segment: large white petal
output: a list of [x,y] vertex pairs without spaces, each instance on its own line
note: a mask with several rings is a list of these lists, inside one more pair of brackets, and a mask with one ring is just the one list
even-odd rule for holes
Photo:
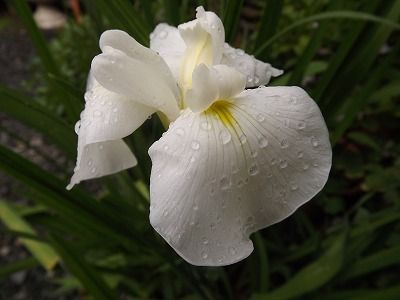
[[246,53],[241,49],[235,49],[225,42],[224,47],[223,55],[221,60],[221,64],[224,64],[234,68],[242,73],[247,76],[247,80],[246,87],[255,87],[263,85],[267,85],[272,77],[276,77],[281,75],[284,71],[272,67],[269,63],[265,63],[257,59],[253,56]]
[[245,258],[252,252],[253,248],[249,235],[253,232],[284,219],[315,195],[323,186],[327,179],[331,164],[331,150],[327,130],[322,116],[316,104],[302,89],[295,87],[264,87],[254,90],[243,91],[233,102],[215,103],[204,113],[194,113],[187,109],[174,123],[164,136],[151,147],[149,151],[153,164],[151,176],[151,201],[150,220],[156,231],[187,261],[196,265],[227,265]]
[[186,47],[184,42],[180,35],[179,30],[175,27],[169,25],[162,23],[158,25],[150,35],[150,48],[158,53],[165,61],[169,67],[177,83],[180,78],[180,66]]
[[99,177],[117,172],[132,167],[137,163],[134,156],[122,139],[129,135],[141,125],[155,110],[155,109],[133,101],[124,96],[109,91],[103,87],[89,75],[88,86],[88,90],[85,95],[85,108],[81,115],[81,119],[76,126],[76,131],[78,135],[77,160],[76,167],[70,183],[69,188],[83,180]]

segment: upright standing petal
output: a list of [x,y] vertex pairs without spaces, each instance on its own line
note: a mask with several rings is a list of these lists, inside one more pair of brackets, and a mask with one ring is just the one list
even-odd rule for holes
[[254,250],[249,235],[253,232],[284,219],[320,191],[327,179],[331,164],[331,150],[327,130],[322,116],[316,104],[302,89],[295,87],[264,87],[258,89],[244,91],[229,101],[216,101],[203,112],[195,113],[188,109],[174,123],[160,140],[153,144],[149,151],[153,163],[150,188],[151,196],[150,220],[152,225],[183,258],[192,264],[213,266],[231,264],[248,256]]
[[272,67],[269,63],[265,63],[244,52],[242,49],[236,49],[232,47],[225,43],[221,63],[234,68],[244,74],[247,78],[246,87],[255,87],[263,85],[267,85],[272,77],[276,77],[281,75],[284,71]]
[[179,31],[176,27],[170,26],[164,23],[158,24],[150,36],[150,48],[155,51],[164,59],[171,71],[176,81],[179,82],[180,76],[180,69],[181,61],[185,52],[186,46],[183,40],[180,35]]
[[181,63],[181,70],[180,83],[183,90],[183,95],[191,87],[192,81],[192,74],[197,65],[202,64],[209,66],[220,63],[222,55],[224,41],[225,37],[224,28],[222,22],[216,14],[212,12],[208,12],[204,11],[203,7],[198,7],[196,17],[197,19],[180,25],[178,27],[182,38],[186,44],[186,48]]

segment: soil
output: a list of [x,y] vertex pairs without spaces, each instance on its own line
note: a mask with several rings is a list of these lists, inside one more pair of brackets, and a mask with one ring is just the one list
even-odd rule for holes
[[[30,79],[29,65],[35,54],[34,48],[27,33],[13,16],[2,14],[0,18],[0,84],[18,90],[22,89],[22,83]],[[50,164],[43,157],[43,153],[62,163],[63,157],[55,147],[47,143],[41,135],[0,112],[0,144],[4,145],[47,170],[52,170],[55,166]],[[14,300],[79,299],[75,296],[55,296],[54,293],[59,286],[52,283],[54,277],[62,271],[46,272],[42,267],[37,267],[30,270],[26,270],[15,273],[7,278],[0,278],[0,300]],[[17,239],[0,231],[0,267],[30,256]],[[29,204],[29,201],[24,194],[25,188],[13,179],[0,171],[0,198],[20,204]],[[23,138],[17,140],[13,134]],[[5,227],[0,222],[0,230]]]

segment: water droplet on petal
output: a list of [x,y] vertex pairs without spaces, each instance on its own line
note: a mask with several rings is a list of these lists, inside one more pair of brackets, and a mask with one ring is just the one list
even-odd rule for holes
[[81,121],[77,121],[79,122],[76,122],[75,127],[75,133],[78,134],[79,134],[80,129],[81,125]]
[[103,145],[99,145],[98,149],[99,147],[99,150],[103,150],[104,148],[104,146]]
[[303,121],[299,121],[297,125],[298,129],[302,130],[303,129],[306,127],[306,123]]
[[259,172],[258,166],[255,164],[254,164],[250,166],[248,172],[250,176],[254,176],[258,174]]
[[220,141],[221,139],[222,144],[226,145],[227,144],[231,141],[231,135],[228,131],[224,129],[224,130],[221,131],[219,135]]
[[90,159],[87,164],[89,167],[92,166],[93,162],[92,159]]
[[205,121],[201,123],[201,128],[205,130],[210,130],[211,128],[211,124],[209,122]]
[[223,176],[220,180],[220,186],[221,190],[225,190],[229,188],[230,187],[230,183],[229,179],[225,176]]
[[175,133],[179,136],[183,136],[185,134],[185,130],[181,128],[177,128],[175,131]]
[[256,118],[258,122],[263,122],[265,119],[264,115],[260,113],[258,114],[257,114]]
[[303,170],[308,170],[309,169],[309,165],[308,164],[304,164],[303,166]]
[[196,205],[194,205],[193,208],[194,211],[196,211],[200,208]]
[[288,148],[289,147],[289,143],[287,139],[283,139],[280,144],[281,148],[284,149]]
[[228,252],[229,250],[229,254],[234,255],[236,254],[236,249],[233,247],[229,247]]
[[267,147],[268,143],[268,140],[264,137],[260,137],[258,140],[258,144],[260,148],[264,148]]
[[163,30],[160,32],[159,31],[158,37],[161,39],[165,39],[167,37],[168,33],[167,31]]
[[245,144],[247,140],[246,136],[244,134],[240,136],[239,139],[239,140],[241,144]]
[[168,216],[169,213],[168,210],[164,210],[163,215],[164,217]]
[[282,169],[286,168],[288,165],[287,161],[285,160],[280,160],[279,167]]
[[91,173],[94,174],[96,172],[97,168],[95,167],[94,166],[91,170]]
[[299,158],[302,158],[304,155],[305,154],[301,151],[300,150],[297,154],[298,159]]
[[259,84],[260,80],[258,76],[255,76],[254,78],[254,82],[255,84]]
[[115,113],[118,112],[118,108],[116,107],[114,108],[113,109],[114,114]]
[[98,110],[95,110],[93,114],[95,117],[100,117],[102,114],[102,112]]
[[192,140],[191,147],[193,150],[199,150],[200,148],[200,144],[199,142],[194,140],[193,142]]
[[247,81],[250,85],[253,81],[253,78],[252,77],[248,77]]
[[244,55],[245,51],[244,53],[244,50],[240,49],[236,49],[236,54],[240,56]]
[[297,185],[292,183],[291,188],[292,191],[296,191],[298,188],[298,186]]
[[318,147],[319,146],[319,142],[317,138],[313,136],[311,138],[311,143],[313,147]]
[[208,254],[206,252],[202,252],[201,255],[204,260],[208,258]]
[[205,245],[209,244],[209,242],[207,238],[203,237],[202,239],[202,243]]
[[163,149],[166,151],[170,148],[169,147],[168,145],[164,145]]

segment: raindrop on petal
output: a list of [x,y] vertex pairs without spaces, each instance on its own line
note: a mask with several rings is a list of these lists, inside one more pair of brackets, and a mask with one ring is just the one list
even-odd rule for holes
[[231,141],[231,135],[228,131],[224,129],[224,130],[221,131],[219,135],[220,141],[221,139],[222,144],[226,145],[227,144]]
[[199,142],[194,140],[193,142],[192,140],[191,147],[193,150],[199,150],[200,148],[200,144]]

